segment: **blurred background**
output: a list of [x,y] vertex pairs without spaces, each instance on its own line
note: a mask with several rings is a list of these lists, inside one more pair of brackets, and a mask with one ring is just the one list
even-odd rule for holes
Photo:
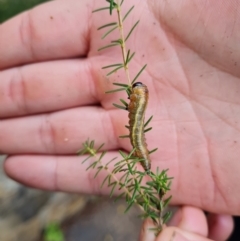
[[[141,220],[138,218],[139,212],[135,207],[127,214],[123,214],[126,207],[125,203],[121,201],[114,203],[111,199],[80,195],[75,194],[55,193],[31,189],[21,185],[9,179],[4,173],[2,167],[5,156],[0,156],[0,241],[84,241],[93,241],[115,241],[138,240],[138,236],[141,226]],[[21,12],[48,1],[49,0],[0,0],[0,24]],[[235,231],[229,241],[240,241],[240,219],[235,217]]]

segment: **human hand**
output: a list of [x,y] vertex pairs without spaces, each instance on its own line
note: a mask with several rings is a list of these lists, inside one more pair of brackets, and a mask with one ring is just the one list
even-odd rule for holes
[[[123,149],[132,150],[128,139],[121,140],[117,137],[126,133],[127,113],[113,107],[112,103],[117,101],[121,93],[109,95],[103,93],[112,88],[111,82],[125,81],[124,73],[119,72],[107,79],[100,67],[122,60],[119,48],[106,49],[100,53],[96,50],[110,40],[102,41],[96,28],[113,20],[101,13],[92,14],[92,10],[102,6],[105,2],[85,0],[60,0],[47,3],[12,19],[0,26],[0,119],[0,152],[10,155],[5,162],[6,173],[14,179],[27,185],[42,189],[92,193],[109,193],[108,189],[99,189],[104,174],[93,180],[93,173],[85,171],[86,165],[81,164],[82,157],[73,156],[87,138],[94,139],[97,144],[105,143],[105,149],[110,151],[105,157],[106,161],[117,154],[116,150]],[[158,166],[162,169],[169,168],[169,175],[174,177],[172,188],[173,204],[189,204],[213,212],[240,215],[240,184],[238,175],[240,166],[240,134],[239,92],[240,88],[239,47],[239,3],[233,0],[208,2],[187,0],[176,3],[175,1],[132,1],[125,3],[124,10],[135,4],[135,9],[131,17],[125,21],[125,31],[129,30],[135,21],[140,18],[140,24],[126,44],[137,53],[130,65],[132,79],[144,64],[148,63],[147,69],[139,79],[149,87],[150,97],[146,118],[153,114],[154,118],[152,122],[153,130],[147,134],[147,142],[150,149],[158,147],[158,151],[152,155],[152,170]],[[109,37],[113,39],[119,35],[116,31]]]
[[168,227],[165,227],[159,235],[156,238],[154,234],[150,229],[154,227],[150,219],[144,222],[142,230],[140,236],[140,241],[208,241],[212,240],[219,241],[224,241],[228,239],[230,235],[233,228],[233,223],[231,218],[227,215],[213,215],[206,217],[202,210],[193,207],[187,206],[183,206],[177,211],[170,222]]

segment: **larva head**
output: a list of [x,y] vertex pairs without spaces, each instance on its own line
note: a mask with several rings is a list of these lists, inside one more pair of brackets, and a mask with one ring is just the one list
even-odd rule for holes
[[144,94],[148,94],[148,91],[147,86],[140,82],[137,82],[133,84],[132,87],[132,93],[140,95]]
[[133,84],[132,87],[132,88],[144,86],[141,82],[137,82]]

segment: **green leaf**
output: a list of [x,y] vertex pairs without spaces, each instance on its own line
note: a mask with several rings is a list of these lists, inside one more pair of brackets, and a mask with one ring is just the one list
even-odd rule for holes
[[165,214],[162,219],[164,224],[169,220],[171,216],[171,212],[170,211],[166,213]]
[[123,66],[123,64],[121,63],[117,63],[119,64],[114,64],[102,67],[102,69],[110,68],[115,67]]
[[135,54],[135,52],[133,52],[131,56],[128,58],[127,59],[125,65],[127,65],[131,60],[134,56]]
[[165,200],[164,201],[163,207],[165,207],[163,208],[167,207],[172,197],[173,196],[170,196]]
[[107,166],[112,162],[118,158],[116,157],[112,158],[108,163],[107,162],[105,166]]
[[145,175],[140,175],[139,178],[138,182],[141,184],[142,180],[144,176]]
[[89,148],[92,149],[94,148],[94,140],[92,140],[89,145]]
[[[125,90],[125,88],[121,88],[117,89],[104,92],[107,93],[105,94],[112,93]],[[125,108],[125,110],[126,110],[126,109]]]
[[136,195],[138,190],[139,190],[139,186],[137,181],[135,180],[134,179],[135,184],[134,189],[134,191],[132,195],[131,201],[134,202],[135,198]]
[[120,69],[124,67],[122,66],[124,65],[120,66],[116,68],[108,73],[107,74],[106,76],[108,76],[116,72],[118,72],[116,71]]
[[[169,188],[169,191],[172,183],[170,180],[167,186],[168,190]],[[172,177],[172,179],[173,179],[173,178]]]
[[125,209],[124,213],[127,213],[132,206],[133,206],[134,202],[130,202],[130,203],[126,209]]
[[132,148],[134,149],[130,152],[129,157],[129,158],[132,157],[133,153],[135,152],[136,148]]
[[[117,26],[116,26],[112,28],[104,34],[101,38],[102,39],[103,39],[111,33],[116,29],[119,27]],[[117,45],[119,45],[119,43],[114,43]]]
[[129,57],[130,52],[130,48],[127,53],[125,61],[125,66]]
[[119,86],[127,88],[131,87],[130,86],[126,84],[118,83],[113,83],[113,85]]
[[150,151],[149,150],[149,155],[158,150],[158,148],[156,148],[154,149]]
[[112,177],[109,173],[108,178],[108,185],[109,187],[111,183],[111,179]]
[[82,161],[82,164],[86,162],[86,161],[93,156],[90,155]]
[[119,138],[130,138],[130,136],[128,135],[121,135],[123,136],[119,136]]
[[112,184],[109,186],[113,186],[110,193],[110,197],[114,196],[113,195],[114,190],[117,184],[116,180],[115,182],[111,183]]
[[151,218],[156,219],[160,218],[159,217],[158,213],[152,212],[148,212],[148,214]]
[[119,165],[114,168],[112,172],[114,174],[120,171],[125,165],[125,162],[123,165]]
[[44,235],[44,240],[47,241],[64,241],[64,235],[62,230],[61,229],[60,225],[57,223],[52,223],[48,224],[46,228],[44,230],[43,237]]
[[[123,21],[124,21],[133,9],[134,8],[134,4],[128,11],[123,18],[122,22]],[[120,5],[121,5],[121,4],[120,3]]]
[[96,161],[92,163],[86,170],[90,170],[88,169],[92,168],[94,169],[96,166],[98,162]]
[[92,13],[104,10],[109,10],[111,8],[107,7],[103,7],[103,8],[96,9],[92,11]]
[[101,189],[108,178],[110,176],[108,175],[107,175],[103,181],[101,185]]
[[125,177],[126,179],[126,177],[128,173],[129,172],[125,172],[121,177],[119,180],[121,182]]
[[119,151],[120,155],[124,158],[125,161],[128,157],[125,153],[120,150]]
[[153,117],[153,114],[147,121],[144,125],[144,128],[149,124]]
[[98,162],[100,162],[102,158],[106,153],[106,151],[103,151],[100,156],[98,160]]
[[118,39],[116,40],[112,40],[111,43],[116,43],[120,45],[124,44],[123,43],[122,39]]
[[127,107],[123,106],[113,103],[113,107],[114,106],[117,108],[121,109],[126,110],[126,108]]
[[100,145],[96,151],[96,153],[98,153],[100,149],[104,146],[104,143]]
[[125,186],[130,180],[131,182],[131,178],[129,178],[129,173],[128,171],[125,179],[124,182]]
[[149,128],[144,130],[144,134],[145,133],[149,131],[152,130],[152,127]]
[[84,148],[79,150],[78,150],[76,154],[79,155],[83,155],[89,152],[88,151],[86,148]]
[[103,166],[99,166],[101,167],[98,167],[98,171],[95,173],[94,178],[96,178],[99,173],[103,168]]
[[100,51],[107,48],[113,47],[119,45],[117,44],[110,44],[105,46],[104,46],[98,49],[98,51]]
[[117,25],[117,22],[111,22],[113,23],[109,23],[99,27],[97,30],[98,30],[111,26]]
[[128,103],[122,99],[120,99],[121,102],[127,107],[128,107]]
[[132,92],[131,89],[126,89],[127,95],[128,93],[128,97],[129,99]]
[[133,84],[136,80],[146,67],[147,65],[148,64],[144,65],[137,75],[135,77],[131,83],[133,86]]
[[118,166],[122,163],[124,162],[125,164],[125,160],[122,160],[114,164],[114,166]]
[[125,39],[125,43],[126,42],[135,28],[138,24],[139,23],[139,19],[134,25],[130,31]]
[[115,0],[105,0],[110,3],[110,15],[112,15],[112,10],[118,5],[113,1]]

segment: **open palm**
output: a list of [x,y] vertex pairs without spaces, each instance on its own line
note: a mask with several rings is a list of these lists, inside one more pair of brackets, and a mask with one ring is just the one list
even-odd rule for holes
[[[106,161],[117,154],[118,149],[131,149],[129,139],[118,139],[119,135],[126,134],[127,113],[112,106],[124,93],[105,95],[105,91],[113,88],[112,82],[127,82],[123,71],[119,71],[108,78],[100,67],[121,61],[121,50],[116,47],[97,52],[98,48],[119,36],[117,31],[109,35],[105,40],[101,40],[101,32],[96,28],[113,20],[114,16],[110,17],[102,12],[93,14],[92,10],[103,6],[97,1],[68,1],[60,0],[45,4],[14,18],[0,26],[0,119],[0,152],[10,155],[5,164],[5,170],[12,178],[31,186],[52,190],[98,193],[101,180],[94,180],[92,173],[86,172],[86,165],[81,164],[82,158],[74,155],[86,138],[95,139],[97,144],[105,143],[104,149],[109,150]],[[239,36],[240,19],[239,12],[240,4],[235,0],[207,1],[135,1],[126,1],[123,12],[135,4],[135,10],[126,21],[124,31],[128,32],[136,21],[140,18],[140,23],[127,43],[127,47],[137,52],[129,67],[132,79],[146,62],[148,67],[138,80],[146,84],[149,88],[150,96],[147,117],[154,115],[152,123],[153,130],[147,134],[147,142],[150,150],[158,146],[158,151],[151,155],[153,171],[158,166],[162,169],[169,168],[169,175],[175,178],[172,186],[173,203],[194,205],[213,212],[225,212],[231,214],[240,214],[240,185],[238,174],[240,167],[240,97],[240,60]]]

